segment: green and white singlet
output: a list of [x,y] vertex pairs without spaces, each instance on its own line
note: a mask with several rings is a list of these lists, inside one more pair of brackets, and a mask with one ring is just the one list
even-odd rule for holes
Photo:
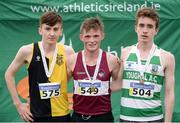
[[[122,93],[121,104],[120,119],[131,121],[151,121],[158,120],[163,118],[163,115],[161,101],[160,92],[163,85],[164,79],[164,69],[161,62],[160,53],[161,49],[158,48],[157,49],[155,45],[154,51],[149,58],[149,60],[145,61],[141,61],[139,56],[138,53],[137,46],[133,46],[127,59],[124,63],[123,82]],[[141,68],[145,68],[143,70],[144,80],[143,78],[143,83],[140,82],[141,78],[141,70],[139,66],[141,66]],[[138,61],[140,61],[140,65],[139,63]],[[145,63],[148,62],[148,64]]]

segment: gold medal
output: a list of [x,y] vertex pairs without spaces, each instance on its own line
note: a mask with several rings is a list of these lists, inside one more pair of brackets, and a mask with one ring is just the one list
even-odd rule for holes
[[95,92],[95,87],[93,85],[91,88],[92,93],[93,92]]

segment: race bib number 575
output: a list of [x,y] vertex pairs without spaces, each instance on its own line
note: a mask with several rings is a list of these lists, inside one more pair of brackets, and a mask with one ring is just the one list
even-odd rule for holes
[[40,83],[39,86],[40,95],[41,99],[48,99],[54,97],[58,97],[60,94],[60,84],[58,83]]

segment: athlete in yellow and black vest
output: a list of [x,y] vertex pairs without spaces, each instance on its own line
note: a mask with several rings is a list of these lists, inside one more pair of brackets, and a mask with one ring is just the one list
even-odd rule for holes
[[[30,108],[31,112],[33,115],[34,119],[39,119],[42,117],[47,117],[65,116],[69,114],[68,104],[67,89],[67,84],[66,57],[64,51],[64,46],[60,44],[57,44],[58,51],[57,54],[56,62],[51,76],[49,79],[47,78],[43,64],[43,60],[39,46],[40,46],[40,43],[34,43],[33,54],[32,59],[29,65],[28,71],[29,77],[29,82],[30,88],[29,86],[30,102]],[[52,58],[45,58],[47,63],[47,66],[50,66],[52,63]]]
[[[60,15],[55,12],[50,11],[43,14],[40,19],[40,24],[38,29],[39,33],[42,37],[41,42],[31,44],[23,45],[19,50],[12,62],[9,66],[5,74],[5,77],[8,89],[19,114],[24,121],[29,122],[66,122],[70,121],[69,109],[68,108],[67,85],[68,78],[67,77],[67,66],[66,55],[68,56],[74,53],[74,50],[70,47],[62,44],[58,44],[59,37],[62,35],[63,27],[63,21]],[[18,96],[15,83],[15,75],[24,64],[28,65],[29,87],[29,93],[30,103],[22,102]],[[30,105],[30,111],[29,108],[29,103]]]

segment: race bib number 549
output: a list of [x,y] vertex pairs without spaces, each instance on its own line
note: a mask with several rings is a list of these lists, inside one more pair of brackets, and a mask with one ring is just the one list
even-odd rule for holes
[[54,97],[58,97],[60,94],[60,84],[58,83],[40,83],[39,86],[40,95],[41,99],[48,99]]
[[99,80],[92,81],[88,80],[77,80],[79,81],[74,81],[74,88],[75,86],[74,94],[82,95],[87,96],[96,96],[107,95],[110,93],[108,92],[109,86],[109,82],[103,82]]

